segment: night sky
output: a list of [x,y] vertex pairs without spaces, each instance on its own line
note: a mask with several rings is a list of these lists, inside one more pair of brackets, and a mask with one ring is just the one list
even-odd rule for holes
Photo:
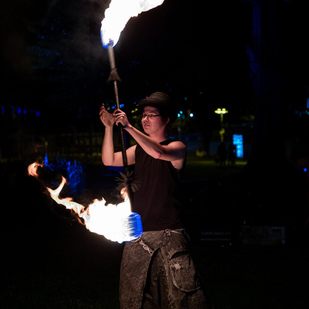
[[[154,91],[161,90],[177,96],[179,103],[189,105],[198,111],[202,105],[218,106],[230,104],[230,97],[237,97],[237,106],[241,107],[250,102],[251,90],[251,82],[248,75],[248,57],[246,53],[246,46],[250,36],[251,26],[251,12],[248,4],[231,1],[198,2],[193,6],[184,1],[166,0],[162,6],[130,20],[115,48],[116,62],[119,73],[123,81],[120,87],[120,96],[128,106]],[[59,0],[55,1],[16,1],[5,3],[6,9],[1,11],[2,61],[2,76],[6,77],[2,88],[8,95],[9,101],[42,108],[60,104],[78,116],[82,113],[97,109],[102,100],[113,100],[112,87],[106,83],[109,73],[109,65],[106,51],[101,45],[99,29],[108,1]]]
[[[123,32],[118,43],[114,49],[118,71],[122,81],[120,85],[120,99],[126,111],[130,111],[140,99],[156,91],[164,91],[174,96],[178,101],[179,109],[190,109],[194,113],[198,124],[208,122],[210,127],[199,126],[201,131],[211,130],[212,122],[218,123],[214,110],[219,107],[226,107],[230,111],[226,119],[238,118],[256,114],[256,108],[261,108],[266,112],[265,106],[257,105],[248,53],[248,48],[254,45],[252,34],[252,2],[231,0],[199,2],[190,2],[182,0],[166,0],[161,6],[130,20]],[[15,0],[1,4],[1,80],[2,106],[19,106],[41,111],[42,118],[49,127],[58,119],[58,123],[64,121],[70,126],[77,119],[92,121],[96,116],[101,103],[113,104],[114,97],[112,85],[106,83],[110,69],[106,50],[102,47],[99,33],[100,24],[109,1],[99,0]],[[289,102],[285,103],[292,111],[306,108],[306,88],[308,84],[307,29],[304,6],[301,1],[280,1],[277,7],[278,18],[274,18],[272,10],[267,10],[267,1],[260,1],[263,5],[262,15],[263,51],[261,62],[266,66],[261,80],[272,80],[273,76],[265,71],[274,68],[283,80],[280,87],[284,88],[284,96]],[[270,82],[266,87],[273,87],[277,83],[275,79],[272,86]]]

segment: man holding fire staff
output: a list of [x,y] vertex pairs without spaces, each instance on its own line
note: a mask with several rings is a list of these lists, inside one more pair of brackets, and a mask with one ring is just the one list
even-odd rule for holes
[[135,165],[134,173],[138,188],[134,194],[132,207],[133,211],[140,214],[144,232],[141,237],[125,244],[122,258],[120,276],[120,305],[122,309],[135,308],[173,308],[177,309],[190,308],[208,308],[201,282],[188,249],[188,237],[181,219],[181,207],[179,181],[179,174],[185,164],[186,148],[182,142],[168,139],[168,129],[176,118],[176,114],[169,96],[161,92],[155,92],[147,98],[140,101],[139,106],[144,133],[138,130],[130,124],[125,113],[118,109],[112,114],[108,112],[103,104],[100,110],[100,118],[105,127],[105,131],[102,148],[102,160],[104,165],[111,166],[123,166],[122,153],[114,151],[113,136],[113,126],[121,124],[137,143],[126,150],[128,165]]

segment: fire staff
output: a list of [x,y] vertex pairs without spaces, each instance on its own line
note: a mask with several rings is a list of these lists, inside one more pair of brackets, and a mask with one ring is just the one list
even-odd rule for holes
[[135,164],[135,176],[139,189],[135,192],[132,209],[141,215],[144,232],[141,237],[125,244],[121,265],[120,278],[120,305],[122,309],[133,308],[201,308],[208,308],[205,295],[197,272],[188,249],[188,237],[181,219],[181,207],[179,183],[179,173],[184,166],[186,154],[186,146],[181,142],[168,139],[168,129],[176,118],[176,114],[169,96],[161,92],[156,92],[141,101],[139,107],[144,133],[138,130],[130,124],[125,113],[118,109],[112,114],[108,112],[103,104],[100,110],[100,118],[105,127],[105,131],[102,148],[102,160],[104,165],[111,166],[123,166],[122,152],[114,152],[113,137],[113,126],[120,124],[138,143],[126,150],[128,164]]

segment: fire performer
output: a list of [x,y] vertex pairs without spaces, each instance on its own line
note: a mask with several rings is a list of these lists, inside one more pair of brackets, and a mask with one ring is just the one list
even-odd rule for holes
[[135,164],[135,175],[139,188],[134,195],[132,210],[140,213],[144,232],[141,237],[125,244],[121,265],[120,278],[120,302],[121,308],[182,308],[208,308],[201,282],[188,249],[188,236],[183,225],[180,212],[181,206],[179,195],[179,173],[184,166],[186,154],[186,147],[182,142],[170,140],[168,136],[168,128],[176,118],[176,114],[173,110],[173,105],[168,95],[161,92],[156,92],[141,101],[139,106],[144,134],[130,124],[125,113],[119,109],[112,114],[108,112],[103,104],[100,110],[100,118],[105,127],[105,133],[102,148],[102,156],[103,164],[109,166],[123,166],[122,152],[114,152],[113,137],[113,126],[120,124],[135,140],[138,144],[126,149],[128,164]]

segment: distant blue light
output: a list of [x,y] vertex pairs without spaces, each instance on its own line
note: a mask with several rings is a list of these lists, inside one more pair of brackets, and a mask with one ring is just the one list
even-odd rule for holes
[[193,118],[194,116],[194,114],[192,113],[190,113],[190,117]]
[[183,111],[179,111],[177,115],[178,119],[179,118],[185,119],[184,112]]
[[17,114],[21,114],[21,109],[22,108],[18,107],[16,109]]
[[4,114],[4,106],[1,106],[1,114]]
[[243,158],[243,135],[234,134],[233,137],[233,144],[236,145],[236,157],[239,158]]
[[306,172],[307,172],[307,168],[303,168],[303,171]]
[[45,154],[44,159],[44,166],[48,166],[49,164],[48,160],[48,156],[46,152]]
[[25,108],[23,111],[24,116],[25,115],[27,114],[27,110]]
[[122,108],[124,107],[124,104],[121,104],[119,105],[121,109]]
[[48,155],[49,154],[45,153],[44,160],[44,166],[48,168],[53,171],[56,170],[65,170],[67,175],[68,184],[70,188],[72,193],[77,193],[79,188],[84,184],[84,173],[83,166],[80,162],[75,160],[73,161],[57,156],[56,161],[53,162],[55,163],[49,162]]
[[188,98],[186,97],[184,97],[185,102]]
[[40,116],[40,111],[36,111],[35,113],[37,118],[38,117]]

